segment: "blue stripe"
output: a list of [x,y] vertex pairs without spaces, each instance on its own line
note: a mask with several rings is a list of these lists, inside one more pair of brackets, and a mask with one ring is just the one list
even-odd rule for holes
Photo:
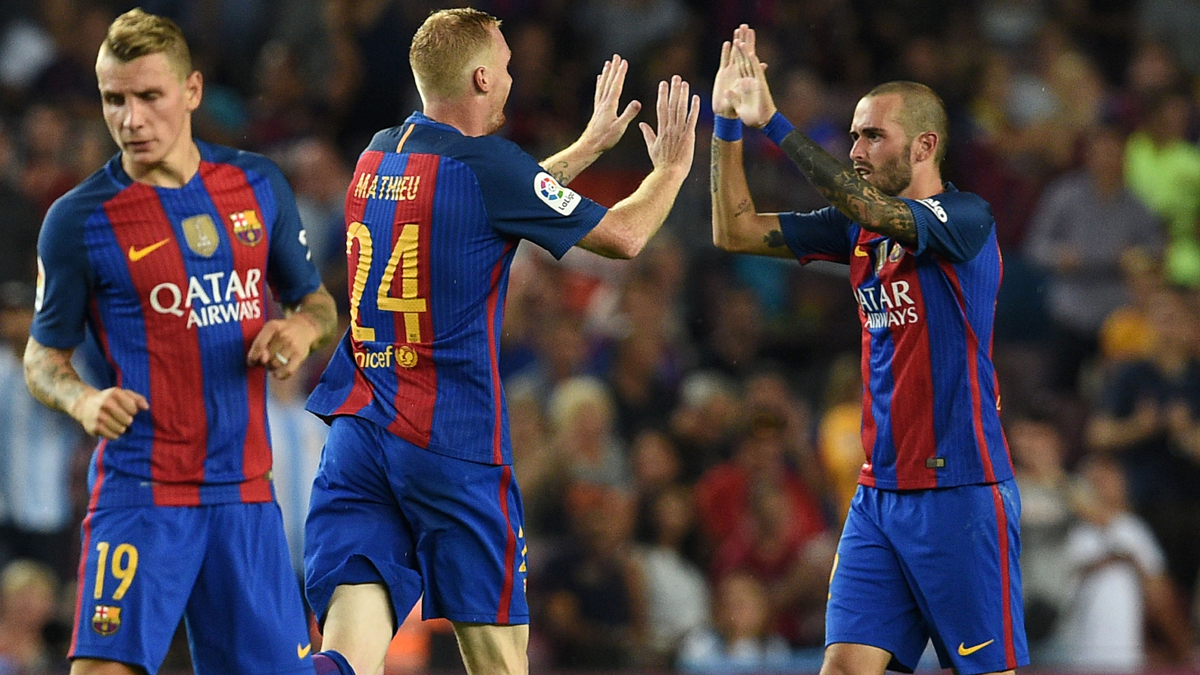
[[[139,413],[128,431],[120,439],[107,443],[103,460],[105,477],[112,478],[115,463],[119,462],[124,473],[147,479],[151,476],[151,452],[154,435],[152,419],[155,403],[151,396],[147,336],[142,309],[125,256],[118,243],[111,223],[102,208],[96,210],[85,224],[84,241],[91,267],[98,278],[107,280],[109,284],[96,287],[94,305],[107,336],[116,336],[108,341],[110,360],[121,367],[121,387],[144,394],[150,406],[149,412]],[[106,497],[112,493],[102,488],[98,507],[107,506]],[[89,492],[97,469],[93,465],[89,471]]]
[[[895,357],[895,344],[886,321],[884,327],[868,329],[871,335],[870,348],[870,387],[872,394],[872,406],[871,413],[876,425],[875,445],[872,449],[872,466],[877,484],[894,485],[898,478],[896,470],[897,452],[891,418],[892,397],[896,388],[891,368]],[[880,280],[874,274],[863,284],[858,289],[872,289],[875,307],[880,308],[879,300]]]
[[950,477],[983,477],[974,434],[972,404],[966,358],[966,338],[961,310],[952,284],[937,263],[933,253],[922,254],[917,268],[920,295],[924,298],[926,323],[925,330],[929,345],[929,366],[934,398],[930,403],[933,411],[936,454],[947,459],[947,468],[938,472],[939,482],[955,482]]
[[[395,215],[399,202],[377,196],[367,201],[363,219],[363,223],[369,223],[372,240],[372,266],[359,305],[360,325],[373,327],[375,331],[375,341],[384,345],[396,343],[395,313],[378,310],[377,296],[387,262],[392,252],[392,242],[395,238],[394,225]],[[386,152],[376,172],[377,176],[393,176],[402,175],[407,165],[408,155],[399,155]],[[394,378],[389,378],[388,386],[382,388],[378,379],[372,378],[376,385],[376,397],[385,397],[389,403],[394,400],[395,388]]]
[[[242,465],[249,413],[249,400],[245,384],[246,372],[243,337],[240,322],[231,320],[202,327],[194,326],[188,332],[194,331],[199,342],[207,432],[205,469],[205,482],[235,482],[245,478]],[[201,297],[193,301],[192,310],[227,304],[224,297],[234,265],[231,243],[220,214],[199,176],[181,189],[156,189],[179,243],[187,241],[181,225],[184,219],[202,214],[217,214],[214,223],[219,243],[214,253],[208,258],[193,254],[189,248],[182,247],[184,267],[189,280],[194,277],[208,297],[208,304]],[[220,273],[219,277],[206,279],[203,275]],[[236,294],[229,302],[237,303]],[[216,279],[215,293],[211,279]],[[206,496],[202,490],[202,502]]]

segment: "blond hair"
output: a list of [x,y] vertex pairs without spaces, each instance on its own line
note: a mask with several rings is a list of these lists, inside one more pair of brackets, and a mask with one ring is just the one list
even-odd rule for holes
[[417,86],[422,95],[448,99],[464,92],[465,80],[463,76],[471,61],[482,51],[491,47],[492,39],[490,27],[500,27],[500,20],[484,12],[470,8],[454,8],[432,12],[415,34],[410,49],[409,59]]
[[147,55],[162,53],[182,80],[190,75],[193,69],[189,48],[182,30],[171,19],[147,13],[138,7],[119,16],[113,21],[101,46],[100,55],[107,53],[126,63]]
[[904,130],[909,143],[921,134],[932,131],[938,135],[938,144],[934,159],[939,164],[945,157],[948,139],[948,117],[943,101],[930,87],[916,82],[906,81],[892,81],[875,87],[864,98],[893,94],[900,95],[903,103],[898,121]]

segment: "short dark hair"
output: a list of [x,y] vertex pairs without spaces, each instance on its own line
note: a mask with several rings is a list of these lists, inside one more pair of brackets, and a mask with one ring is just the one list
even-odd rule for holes
[[900,95],[903,102],[899,122],[904,129],[909,142],[920,134],[932,131],[939,135],[938,147],[935,154],[935,161],[939,163],[944,159],[948,143],[948,117],[944,102],[930,87],[920,83],[902,80],[884,83],[873,88],[864,98],[893,94]]

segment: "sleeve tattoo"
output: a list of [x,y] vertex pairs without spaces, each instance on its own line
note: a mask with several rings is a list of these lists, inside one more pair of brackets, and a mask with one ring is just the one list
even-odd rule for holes
[[793,131],[783,140],[781,147],[815,188],[838,210],[868,230],[891,238],[904,244],[913,245],[917,243],[916,223],[912,212],[903,201],[885,194],[842,164],[801,132]]
[[70,354],[48,348],[36,343],[31,343],[29,356],[25,360],[25,379],[30,392],[38,401],[53,408],[67,412],[72,404],[87,388],[69,361]]

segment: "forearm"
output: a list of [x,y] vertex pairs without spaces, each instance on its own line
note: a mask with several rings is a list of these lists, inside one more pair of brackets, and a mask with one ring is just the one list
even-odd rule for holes
[[780,147],[797,166],[807,179],[832,205],[849,218],[869,231],[888,237],[903,244],[913,246],[917,244],[916,222],[911,210],[902,200],[885,194],[835,158],[800,131],[792,130],[779,143]]
[[637,255],[663,224],[687,175],[687,171],[678,167],[668,167],[654,169],[633,193],[611,208],[594,230],[578,242],[581,247],[605,257],[627,259]]
[[592,144],[587,143],[582,137],[566,148],[542,161],[540,165],[561,184],[567,185],[601,156],[602,152]]
[[714,134],[711,151],[710,188],[712,196],[713,244],[726,251],[781,257],[792,257],[791,251],[787,248],[776,214],[758,214],[747,182],[743,162],[744,143],[721,141]]
[[297,317],[308,321],[314,330],[316,335],[310,346],[310,350],[318,349],[325,344],[333,337],[337,327],[337,321],[336,302],[323,286],[316,291],[305,296],[294,306],[285,308],[285,315],[289,318]]
[[30,393],[40,402],[47,406],[67,413],[77,418],[76,405],[83,395],[93,389],[84,383],[71,363],[72,351],[48,348],[30,337],[27,344],[23,362],[25,380]]

